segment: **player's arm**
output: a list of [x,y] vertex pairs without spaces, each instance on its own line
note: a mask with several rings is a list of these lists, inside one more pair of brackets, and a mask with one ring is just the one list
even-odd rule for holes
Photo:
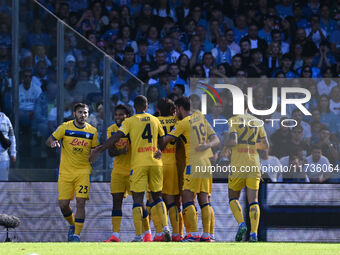
[[224,145],[227,147],[232,147],[237,145],[238,143],[238,137],[236,132],[231,132],[229,133],[228,133],[226,138],[225,141]]
[[101,145],[97,147],[91,151],[90,160],[91,163],[94,163],[102,152],[103,152],[107,149],[113,146],[118,140],[124,136],[124,133],[120,131],[118,131],[107,140]]
[[208,149],[219,145],[220,143],[220,141],[216,134],[211,135],[208,139],[208,142],[207,143],[201,144],[194,149],[197,151],[204,151]]
[[51,148],[55,148],[58,147],[59,149],[60,145],[57,139],[55,138],[51,135],[46,141],[46,145]]
[[162,152],[163,151],[168,143],[176,139],[177,138],[171,135],[167,135],[162,137],[159,140],[159,148]]
[[121,148],[123,149],[118,149],[114,146],[113,146],[108,149],[108,150],[110,157],[113,157],[118,156],[122,154],[126,154],[128,152],[128,148],[127,147]]

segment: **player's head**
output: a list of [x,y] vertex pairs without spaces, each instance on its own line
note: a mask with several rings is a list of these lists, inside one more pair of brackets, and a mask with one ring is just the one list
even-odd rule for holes
[[136,113],[138,113],[145,112],[147,109],[148,105],[148,101],[146,97],[142,95],[138,95],[134,100],[134,107],[136,111]]
[[85,125],[86,120],[87,121],[89,113],[89,109],[88,105],[87,105],[83,103],[78,103],[73,106],[73,114],[76,124],[79,124],[77,125],[81,126]]
[[158,102],[157,106],[160,112],[160,115],[163,116],[172,116],[174,115],[176,110],[174,102],[170,99],[166,98],[161,98]]
[[120,104],[116,106],[114,110],[114,118],[115,122],[119,127],[121,124],[125,119],[125,118],[130,117],[132,113],[131,114],[131,110],[128,106],[121,104]]
[[190,113],[190,99],[187,97],[181,97],[175,101],[176,108],[176,112],[179,119],[183,119],[184,117]]

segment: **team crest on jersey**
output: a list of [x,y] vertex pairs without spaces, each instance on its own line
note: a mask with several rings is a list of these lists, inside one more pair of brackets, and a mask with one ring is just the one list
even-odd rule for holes
[[87,140],[90,136],[90,134],[87,133],[86,136]]

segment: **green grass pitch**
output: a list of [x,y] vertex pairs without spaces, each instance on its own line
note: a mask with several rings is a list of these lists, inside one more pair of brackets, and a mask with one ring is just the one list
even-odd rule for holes
[[340,244],[310,243],[87,243],[0,243],[0,254],[5,255],[28,255],[32,254],[47,255],[61,255],[65,254],[76,255],[105,255],[109,254],[130,255],[184,255],[188,254],[203,255],[217,255],[221,254],[226,255],[311,255],[340,255]]

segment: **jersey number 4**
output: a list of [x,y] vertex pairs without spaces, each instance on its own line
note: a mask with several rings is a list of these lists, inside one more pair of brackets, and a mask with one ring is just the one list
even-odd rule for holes
[[152,135],[150,123],[149,123],[147,124],[146,124],[145,128],[142,134],[142,138],[145,139],[147,139],[149,144],[150,143],[152,142]]

